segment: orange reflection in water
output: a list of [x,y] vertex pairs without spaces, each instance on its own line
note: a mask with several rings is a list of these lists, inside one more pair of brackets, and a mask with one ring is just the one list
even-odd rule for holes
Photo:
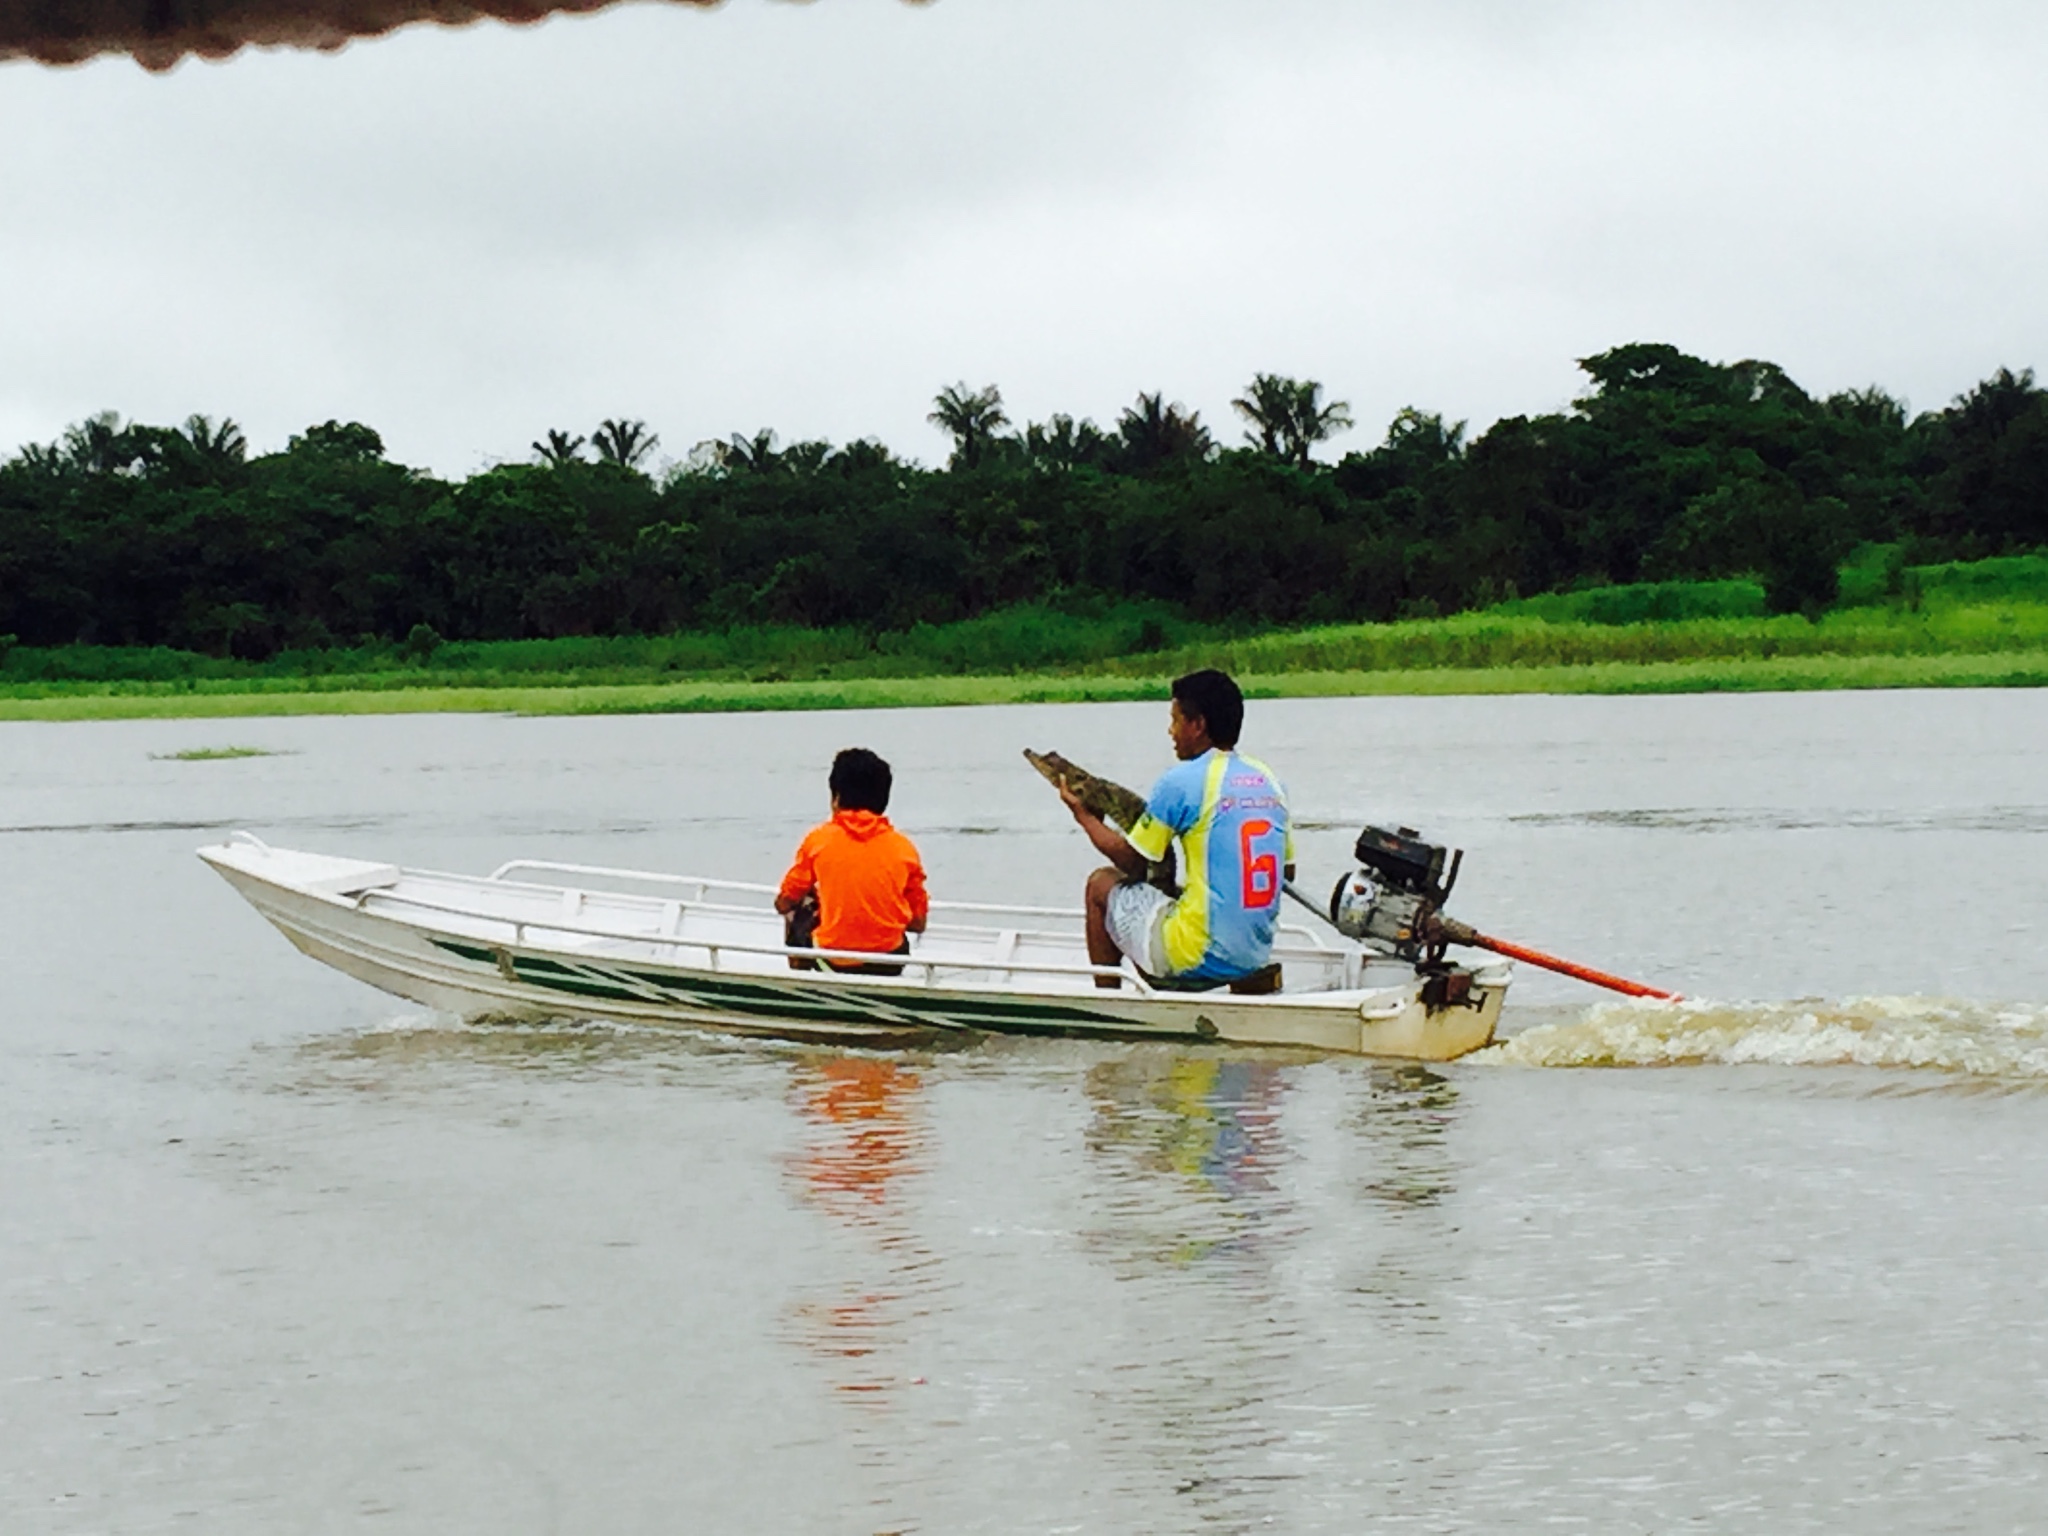
[[916,1072],[890,1060],[843,1058],[800,1067],[795,1085],[798,1104],[806,1120],[826,1133],[810,1137],[810,1147],[798,1161],[798,1169],[813,1198],[832,1213],[862,1226],[877,1220],[888,1201],[890,1184],[910,1166],[919,1135],[912,1113],[922,1081]]
[[918,1114],[922,1081],[917,1071],[892,1060],[850,1057],[802,1063],[795,1072],[791,1097],[806,1126],[806,1148],[790,1164],[806,1198],[844,1224],[875,1239],[877,1267],[860,1261],[838,1298],[800,1303],[793,1312],[802,1346],[831,1364],[833,1391],[883,1401],[896,1387],[918,1383],[892,1356],[901,1356],[906,1297],[898,1281],[929,1266],[912,1236],[902,1228],[899,1205],[902,1178],[915,1170],[923,1131]]

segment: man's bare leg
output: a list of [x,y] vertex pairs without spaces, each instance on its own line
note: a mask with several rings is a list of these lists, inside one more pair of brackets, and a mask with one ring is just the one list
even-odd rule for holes
[[[1108,932],[1106,910],[1110,894],[1127,876],[1113,867],[1102,867],[1093,872],[1088,879],[1085,892],[1086,944],[1091,964],[1104,967],[1121,966],[1123,956]],[[1119,977],[1098,975],[1095,980],[1097,988],[1116,989],[1122,985]]]

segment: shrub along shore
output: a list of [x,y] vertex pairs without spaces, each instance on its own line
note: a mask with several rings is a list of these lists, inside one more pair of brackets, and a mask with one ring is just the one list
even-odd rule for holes
[[556,714],[863,708],[1158,698],[1166,679],[1198,665],[1227,667],[1258,697],[1397,694],[1644,693],[1951,686],[2040,686],[2048,682],[2048,555],[2027,555],[1944,565],[1904,566],[1892,547],[1870,546],[1841,569],[1838,604],[1814,618],[1766,615],[1763,587],[1747,579],[1606,586],[1512,602],[1448,618],[1259,631],[1196,624],[1155,603],[1024,604],[969,620],[892,632],[763,626],[673,636],[444,643],[425,633],[396,644],[283,653],[259,664],[158,647],[8,647],[0,651],[0,721],[462,711]]

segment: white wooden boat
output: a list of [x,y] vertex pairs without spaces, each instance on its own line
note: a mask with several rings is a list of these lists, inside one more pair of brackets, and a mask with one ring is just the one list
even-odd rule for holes
[[892,1048],[982,1033],[1150,1038],[1291,1047],[1425,1060],[1451,1060],[1490,1042],[1512,971],[1504,961],[1422,975],[1413,964],[1308,925],[1283,924],[1276,954],[1284,989],[1264,996],[1166,989],[1123,967],[1119,990],[1097,988],[1078,910],[938,902],[898,976],[790,969],[791,955],[876,959],[787,948],[772,886],[518,859],[477,877],[271,847],[246,832],[198,853],[302,952],[385,991],[469,1018],[576,1018]]

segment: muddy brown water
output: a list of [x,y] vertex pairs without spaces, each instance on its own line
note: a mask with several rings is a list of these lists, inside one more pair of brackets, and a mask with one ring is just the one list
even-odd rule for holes
[[[1681,1011],[1603,1004],[1575,984],[1521,973],[1501,1047],[1448,1068],[1108,1043],[1009,1042],[895,1057],[577,1026],[471,1028],[383,996],[299,957],[190,854],[237,825],[280,843],[465,870],[528,855],[769,879],[820,806],[831,751],[867,743],[898,765],[897,820],[923,847],[938,894],[1070,902],[1092,860],[1019,748],[1049,748],[1136,785],[1165,765],[1164,708],[1107,706],[591,720],[458,717],[0,726],[0,1531],[606,1532],[2023,1530],[2048,1519],[2048,1323],[2041,1298],[2048,1259],[2048,694],[1947,692],[1657,699],[1375,700],[1255,703],[1246,743],[1290,783],[1308,883],[1328,884],[1365,819],[1419,824],[1469,850],[1456,910],[1476,925],[1702,998]],[[231,744],[279,756],[183,763],[162,754]]]

